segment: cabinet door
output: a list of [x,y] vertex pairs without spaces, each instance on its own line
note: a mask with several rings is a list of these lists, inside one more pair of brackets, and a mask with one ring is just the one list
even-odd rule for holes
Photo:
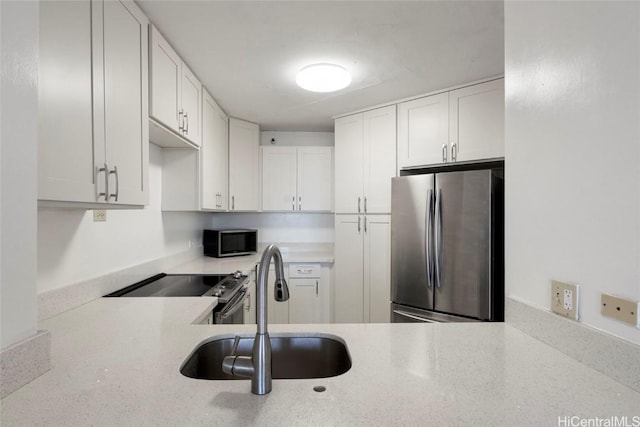
[[333,147],[299,147],[297,150],[297,206],[298,210],[307,211],[331,211],[333,202]]
[[396,105],[364,113],[364,187],[363,213],[391,213],[391,178],[396,175]]
[[365,216],[364,229],[364,287],[365,321],[373,323],[388,323],[390,319],[390,244],[390,215],[370,216]]
[[227,155],[227,118],[208,92],[203,91],[202,106],[202,135],[200,153],[202,174],[201,179],[202,209],[211,210],[219,210],[224,209],[223,202],[223,197],[226,193]]
[[289,211],[298,210],[298,201],[296,195],[296,166],[297,160],[295,147],[262,147],[262,211]]
[[448,139],[448,92],[398,104],[398,162],[400,168],[405,167],[442,163],[447,161]]
[[[40,2],[38,92],[39,125],[38,130],[38,199],[45,200],[83,202],[97,202],[97,192],[94,183],[96,172],[93,154],[92,98],[91,7],[90,1],[47,1]],[[101,179],[101,191],[104,191],[104,175]]]
[[201,98],[202,86],[200,82],[197,78],[186,65],[182,62],[181,71],[181,107],[183,114],[183,130],[182,134],[188,139],[196,144],[196,146],[200,145],[201,137]]
[[151,88],[150,107],[150,115],[157,120],[176,132],[181,133],[179,127],[179,113],[181,97],[180,91],[181,81],[181,59],[155,27],[151,25],[150,36],[150,59],[151,63],[150,84]]
[[148,99],[148,20],[133,2],[113,1],[97,2],[103,9],[103,26],[102,30],[104,67],[104,141],[106,149],[106,162],[110,170],[109,183],[109,202],[116,202],[122,204],[143,205],[148,203]]
[[363,297],[364,293],[363,270],[363,217],[358,215],[336,215],[335,222],[335,261],[334,265],[335,273],[334,298],[334,323],[360,323],[364,321],[364,304]]
[[450,113],[450,133],[451,155],[456,157],[456,161],[464,161],[500,157],[504,157],[504,79],[492,81],[452,91],[449,95]]
[[221,210],[228,210],[228,164],[229,160],[228,153],[229,141],[228,122],[228,118],[221,108],[214,104],[215,108],[214,141],[214,150],[215,180],[214,178],[216,193],[218,196],[218,202],[217,207]]
[[335,120],[335,213],[359,213],[362,209],[364,160],[363,155],[363,114],[358,114],[341,118]]
[[259,128],[256,124],[233,118],[229,119],[229,184],[230,210],[241,211],[258,211],[259,205]]
[[322,301],[320,295],[320,278],[311,278],[307,279],[295,278],[291,278],[288,282],[290,292],[289,309],[289,323],[299,324],[318,323],[322,323]]

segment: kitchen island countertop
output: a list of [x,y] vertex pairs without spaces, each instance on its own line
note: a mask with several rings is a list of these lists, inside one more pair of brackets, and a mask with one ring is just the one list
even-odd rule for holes
[[[629,424],[640,415],[640,394],[504,323],[398,324],[270,325],[270,332],[310,331],[334,334],[344,338],[349,348],[353,365],[345,374],[333,378],[302,380],[273,380],[273,391],[264,397],[250,394],[250,381],[209,381],[189,379],[179,373],[180,365],[198,343],[212,335],[238,332],[255,333],[255,325],[196,325],[191,323],[212,304],[201,298],[102,298],[44,321],[39,326],[50,331],[52,339],[51,370],[2,400],[0,424],[4,427],[31,425],[167,426],[324,425],[533,425],[558,425],[559,417],[600,418],[627,416]],[[317,385],[326,386],[326,391],[318,393],[312,389]]]

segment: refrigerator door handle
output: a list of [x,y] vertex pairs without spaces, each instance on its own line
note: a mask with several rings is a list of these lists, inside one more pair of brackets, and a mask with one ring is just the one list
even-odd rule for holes
[[427,285],[430,289],[433,283],[432,262],[433,255],[431,250],[433,234],[433,230],[432,224],[433,220],[433,190],[429,189],[426,204],[425,234],[425,250],[427,281]]
[[438,189],[436,196],[435,206],[434,247],[435,245],[435,283],[438,288],[440,288],[442,283],[442,215],[442,190]]

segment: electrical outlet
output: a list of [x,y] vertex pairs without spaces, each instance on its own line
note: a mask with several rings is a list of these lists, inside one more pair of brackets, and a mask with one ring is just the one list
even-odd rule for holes
[[573,320],[579,320],[578,307],[579,296],[578,292],[579,288],[578,285],[565,283],[563,282],[552,280],[551,287],[551,310],[555,313]]
[[601,299],[601,313],[606,316],[619,320],[632,325],[636,327],[640,327],[638,311],[639,306],[638,302],[632,299],[613,296],[614,295],[602,294]]
[[93,210],[93,216],[94,222],[106,222],[107,218],[106,210]]

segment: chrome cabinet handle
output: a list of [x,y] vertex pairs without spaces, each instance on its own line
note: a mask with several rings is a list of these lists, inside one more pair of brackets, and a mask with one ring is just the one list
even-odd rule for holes
[[183,122],[184,122],[183,114],[183,110],[181,109],[180,108],[178,115],[179,126],[179,130],[182,131],[184,130]]
[[235,196],[232,196],[232,210],[235,210]]
[[362,217],[358,216],[358,233],[362,232],[361,231],[361,218]]
[[251,292],[249,291],[247,291],[247,304],[245,308],[245,309],[248,313],[251,309]]
[[103,163],[104,167],[100,168],[96,167],[96,187],[97,185],[97,179],[98,175],[101,171],[105,173],[105,192],[99,192],[97,198],[104,197],[106,202],[108,200],[107,198],[109,193],[108,188],[109,181],[108,178],[109,173],[108,172],[108,167],[106,163]]
[[367,218],[365,215],[364,220],[364,232],[367,233]]
[[439,188],[436,196],[435,207],[434,241],[435,245],[435,283],[438,288],[440,288],[442,284],[442,235],[442,192]]
[[427,285],[429,288],[432,286],[433,278],[432,264],[433,264],[431,249],[433,236],[433,226],[432,228],[433,218],[432,216],[433,212],[433,190],[429,190],[426,205],[425,234],[425,252],[427,279]]
[[188,134],[189,130],[188,114],[185,112],[184,116],[185,118],[185,127],[184,132]]
[[301,196],[299,196],[299,202],[298,209],[300,212],[301,208],[301,204],[302,204],[301,200]]
[[367,198],[365,195],[364,200],[364,213],[367,213]]
[[358,197],[358,213],[362,212],[361,211],[361,206],[360,208],[361,201],[361,197]]
[[293,196],[292,199],[292,210],[295,211],[295,196]]
[[457,159],[457,144],[455,143],[453,143],[451,147],[451,159],[454,163]]
[[443,144],[442,147],[443,164],[447,162],[447,144]]
[[116,192],[114,193],[109,194],[108,198],[114,197],[115,198],[115,202],[118,202],[119,192],[119,177],[118,170],[117,166],[114,166],[114,170],[109,171],[109,175],[111,174],[115,174],[116,182]]
[[319,282],[320,281],[316,280],[316,297],[318,294],[318,288]]

